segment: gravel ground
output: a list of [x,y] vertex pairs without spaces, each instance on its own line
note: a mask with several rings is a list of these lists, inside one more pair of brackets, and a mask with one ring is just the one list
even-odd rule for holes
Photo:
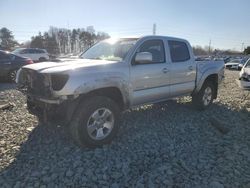
[[[199,187],[211,187],[215,188],[232,187],[250,188],[250,93],[241,91],[237,86],[235,80],[238,76],[238,71],[226,71],[224,83],[220,87],[218,98],[209,110],[199,112],[192,109],[190,97],[187,97],[161,104],[145,106],[125,112],[122,118],[123,122],[118,135],[112,144],[96,149],[79,148],[72,143],[65,128],[58,125],[48,126],[39,124],[36,118],[27,112],[25,102],[25,97],[19,92],[13,89],[13,86],[6,84],[0,84],[0,98],[13,104],[12,108],[0,111],[0,187],[114,187],[188,187],[192,188]],[[221,131],[221,127],[227,131]]]

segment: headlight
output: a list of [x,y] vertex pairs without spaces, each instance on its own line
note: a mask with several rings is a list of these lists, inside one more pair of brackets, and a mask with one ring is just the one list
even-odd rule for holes
[[60,74],[52,74],[51,77],[51,82],[53,90],[58,91],[62,89],[66,83],[69,77],[68,75]]
[[247,78],[249,76],[244,72],[241,77]]

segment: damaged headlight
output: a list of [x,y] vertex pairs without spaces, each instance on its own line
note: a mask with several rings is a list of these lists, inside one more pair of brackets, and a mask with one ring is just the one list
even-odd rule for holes
[[69,76],[64,74],[52,74],[51,77],[51,81],[52,89],[56,91],[58,91],[62,89],[68,80]]
[[243,73],[241,76],[240,80],[246,81],[250,81],[250,75],[246,74],[248,73]]

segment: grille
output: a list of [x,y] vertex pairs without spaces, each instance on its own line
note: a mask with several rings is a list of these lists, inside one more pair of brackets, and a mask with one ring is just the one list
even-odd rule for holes
[[27,93],[30,94],[34,95],[47,97],[51,96],[50,88],[49,84],[44,84],[46,83],[45,79],[46,79],[45,75],[32,70],[25,70],[26,79]]

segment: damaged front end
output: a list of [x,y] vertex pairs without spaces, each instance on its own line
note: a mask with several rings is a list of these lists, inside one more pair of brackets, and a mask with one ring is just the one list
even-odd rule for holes
[[37,116],[41,122],[55,121],[58,122],[63,122],[67,121],[69,113],[70,107],[72,104],[72,100],[75,98],[71,96],[55,96],[55,92],[62,89],[66,83],[68,79],[68,75],[56,74],[44,74],[34,70],[26,68],[22,68],[17,75],[17,86],[20,91],[24,93],[27,97],[27,105],[28,111],[32,114]]
[[241,89],[248,90],[250,90],[250,75],[244,72],[241,74],[240,73],[240,78],[237,80],[236,81],[238,85]]

